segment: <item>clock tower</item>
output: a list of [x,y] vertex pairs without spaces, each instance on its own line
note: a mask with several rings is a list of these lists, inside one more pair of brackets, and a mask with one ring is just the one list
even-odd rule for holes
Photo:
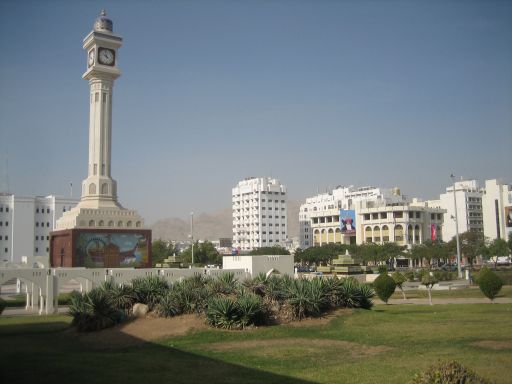
[[86,60],[87,68],[82,77],[89,82],[89,128],[88,151],[88,166],[87,177],[82,183],[82,191],[81,200],[77,206],[64,214],[57,223],[57,230],[77,228],[143,228],[143,221],[136,211],[126,209],[122,207],[117,198],[117,183],[111,176],[112,121],[112,103],[114,82],[121,74],[118,64],[118,51],[122,44],[122,38],[113,32],[113,22],[107,17],[106,12],[102,11],[99,17],[95,20],[93,30],[83,39],[83,47],[86,52]]

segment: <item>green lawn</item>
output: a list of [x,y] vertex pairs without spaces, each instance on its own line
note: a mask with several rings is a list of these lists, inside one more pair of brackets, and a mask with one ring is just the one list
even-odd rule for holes
[[[477,286],[473,286],[464,289],[446,290],[432,290],[432,298],[486,298],[481,291]],[[405,291],[407,299],[422,299],[420,298],[428,299],[428,293],[426,289],[421,290],[407,290]],[[512,286],[508,285],[503,287],[497,297],[505,297],[512,298]],[[396,299],[403,299],[402,292],[397,288],[395,292],[391,298]]]
[[[512,304],[489,304],[467,305],[458,304],[437,306],[393,305],[379,305],[370,311],[356,310],[333,320],[327,324],[308,327],[276,326],[244,331],[230,331],[210,330],[134,347],[101,349],[81,344],[69,327],[69,318],[65,316],[8,318],[0,317],[0,359],[3,365],[2,382],[31,382],[55,379],[57,383],[64,380],[79,383],[163,382],[186,383],[406,383],[418,371],[439,360],[455,359],[474,369],[480,374],[499,383],[510,382],[509,367],[512,360],[512,336],[509,331],[512,312]],[[486,341],[488,346],[478,346],[474,343]]]

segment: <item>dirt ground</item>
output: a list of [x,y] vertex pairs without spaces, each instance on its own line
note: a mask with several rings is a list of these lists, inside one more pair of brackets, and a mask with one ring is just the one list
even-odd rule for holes
[[204,318],[193,315],[182,315],[172,318],[160,318],[148,316],[144,318],[137,318],[110,328],[96,332],[84,333],[80,333],[73,330],[73,336],[77,338],[82,342],[101,349],[108,348],[120,348],[137,345],[167,337],[180,336],[192,331],[203,330],[208,328],[204,321]]
[[[191,314],[183,315],[171,318],[162,318],[154,317],[150,314],[144,318],[137,318],[110,328],[96,332],[80,333],[73,330],[69,331],[68,335],[70,334],[81,342],[99,349],[109,349],[122,348],[141,344],[164,338],[184,335],[191,332],[209,329],[205,322],[204,317]],[[352,313],[351,309],[339,309],[322,317],[316,318],[308,318],[301,321],[286,323],[285,326],[302,327],[313,327],[327,324],[334,319],[340,316]],[[231,348],[229,345],[224,348]],[[301,343],[304,341],[296,341]]]

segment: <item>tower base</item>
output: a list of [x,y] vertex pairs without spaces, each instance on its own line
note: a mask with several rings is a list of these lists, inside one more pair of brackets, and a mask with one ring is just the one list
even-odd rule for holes
[[98,268],[115,268],[124,267],[147,268],[151,267],[151,230],[143,229],[122,229],[77,228],[50,232],[50,267],[75,267]]

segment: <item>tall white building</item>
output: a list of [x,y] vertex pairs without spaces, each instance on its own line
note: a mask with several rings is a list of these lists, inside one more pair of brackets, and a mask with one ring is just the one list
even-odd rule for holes
[[483,215],[484,231],[484,235],[491,240],[499,238],[507,240],[508,236],[512,231],[512,184],[507,184],[499,180],[494,179],[485,181],[485,190],[482,199]]
[[0,194],[0,260],[16,263],[21,263],[21,256],[49,256],[49,235],[56,227],[57,220],[66,212],[70,211],[77,203],[76,199],[59,197],[51,195],[44,197],[23,197],[10,194]]
[[266,177],[268,178],[247,178],[239,183],[232,190],[233,226],[233,247],[238,248],[243,251],[248,251],[256,248],[277,245],[285,246],[287,238],[287,205],[286,188],[278,180]]
[[451,186],[446,188],[446,193],[440,195],[439,200],[431,200],[427,202],[430,207],[437,207],[446,210],[445,219],[443,225],[443,234],[445,242],[451,240],[456,234],[454,188],[455,186],[455,195],[457,207],[457,212],[458,230],[459,234],[469,231],[476,232],[484,232],[483,220],[482,201],[483,191],[476,180],[469,180],[465,181],[461,180],[456,182]]
[[112,103],[114,82],[121,74],[118,64],[118,51],[122,44],[122,38],[113,32],[113,23],[106,15],[104,10],[96,20],[92,31],[84,38],[83,47],[87,54],[87,69],[82,77],[89,82],[89,140],[88,175],[82,184],[82,195],[79,204],[72,210],[66,213],[57,224],[57,229],[90,228],[107,228],[111,229],[140,228],[144,226],[143,220],[136,211],[124,208],[118,201],[116,181],[111,176],[112,119]]
[[368,201],[370,206],[385,202],[391,204],[407,201],[406,197],[400,194],[400,190],[397,188],[386,190],[370,186],[357,188],[353,186],[345,187],[339,186],[330,192],[320,194],[306,199],[306,202],[300,206],[299,216],[300,240],[300,248],[304,249],[312,246],[330,243],[348,244],[355,241],[355,233],[342,233],[340,214],[341,210],[348,211],[354,211],[354,218],[356,214],[355,209],[360,206],[358,203]]

